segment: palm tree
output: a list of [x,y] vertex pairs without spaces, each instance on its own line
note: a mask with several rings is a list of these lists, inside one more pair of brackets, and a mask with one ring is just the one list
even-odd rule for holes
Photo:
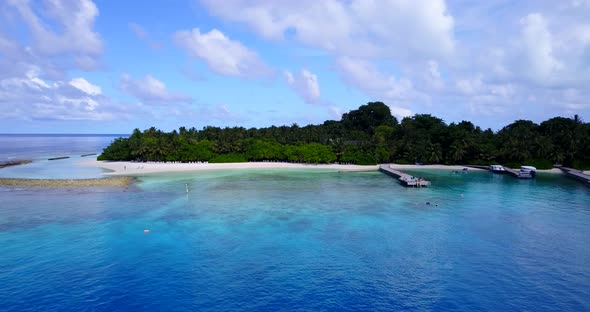
[[442,154],[440,144],[436,143],[437,144],[430,143],[427,149],[428,161],[432,163],[439,163],[442,158]]
[[465,145],[464,143],[457,140],[450,146],[450,154],[451,158],[454,163],[457,163],[462,161],[466,153]]

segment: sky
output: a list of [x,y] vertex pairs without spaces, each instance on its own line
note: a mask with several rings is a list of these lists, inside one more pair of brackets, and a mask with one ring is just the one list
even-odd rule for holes
[[571,117],[577,114],[590,122],[590,0],[543,1],[471,0],[213,0],[121,1],[99,0],[2,0],[0,4],[0,133],[129,133],[135,128],[145,129],[154,126],[168,132],[179,127],[230,126],[257,127],[318,124],[326,120],[339,120],[342,114],[372,101],[384,101],[398,119],[415,114],[433,114],[448,123],[469,120],[482,127],[496,130],[520,118],[538,122],[557,116]]

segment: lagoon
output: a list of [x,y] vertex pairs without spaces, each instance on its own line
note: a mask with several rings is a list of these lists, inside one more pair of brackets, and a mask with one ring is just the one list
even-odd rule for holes
[[[125,189],[59,189],[39,191],[33,188],[15,190],[1,189],[2,205],[0,212],[0,281],[0,309],[5,310],[115,311],[132,310],[402,310],[508,310],[587,310],[590,306],[590,247],[586,242],[590,236],[590,196],[585,187],[558,175],[542,175],[538,180],[526,181],[479,172],[454,175],[446,171],[416,171],[436,185],[428,189],[405,189],[389,177],[378,172],[348,173],[290,170],[243,170],[145,176],[133,187]],[[423,205],[427,201],[438,203],[437,207]]]
[[[531,181],[477,171],[455,174],[447,170],[416,170],[407,172],[431,180],[434,186],[422,189],[404,188],[395,180],[379,172],[339,172],[332,170],[224,170],[139,176],[135,184],[125,188],[0,188],[0,311],[127,311],[132,310],[203,311],[288,310],[384,310],[590,310],[590,193],[585,186],[558,174],[541,174]],[[45,175],[51,172],[24,166],[26,176]]]

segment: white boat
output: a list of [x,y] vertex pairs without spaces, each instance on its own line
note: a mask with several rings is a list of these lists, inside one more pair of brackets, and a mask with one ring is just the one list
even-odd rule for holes
[[535,168],[537,167],[529,166],[521,166],[520,168],[520,172],[519,174],[524,176],[529,175],[532,177],[535,177],[537,169]]
[[503,166],[501,165],[490,165],[489,168],[490,171],[495,172],[504,172],[505,170]]

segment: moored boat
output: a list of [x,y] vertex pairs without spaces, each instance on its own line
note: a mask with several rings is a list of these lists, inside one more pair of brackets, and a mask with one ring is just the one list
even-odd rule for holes
[[536,173],[536,167],[530,166],[521,166],[520,169],[519,175],[525,176],[530,175],[530,177],[535,177]]
[[489,170],[493,172],[497,172],[500,173],[505,172],[505,170],[503,166],[501,165],[490,165],[489,168]]

